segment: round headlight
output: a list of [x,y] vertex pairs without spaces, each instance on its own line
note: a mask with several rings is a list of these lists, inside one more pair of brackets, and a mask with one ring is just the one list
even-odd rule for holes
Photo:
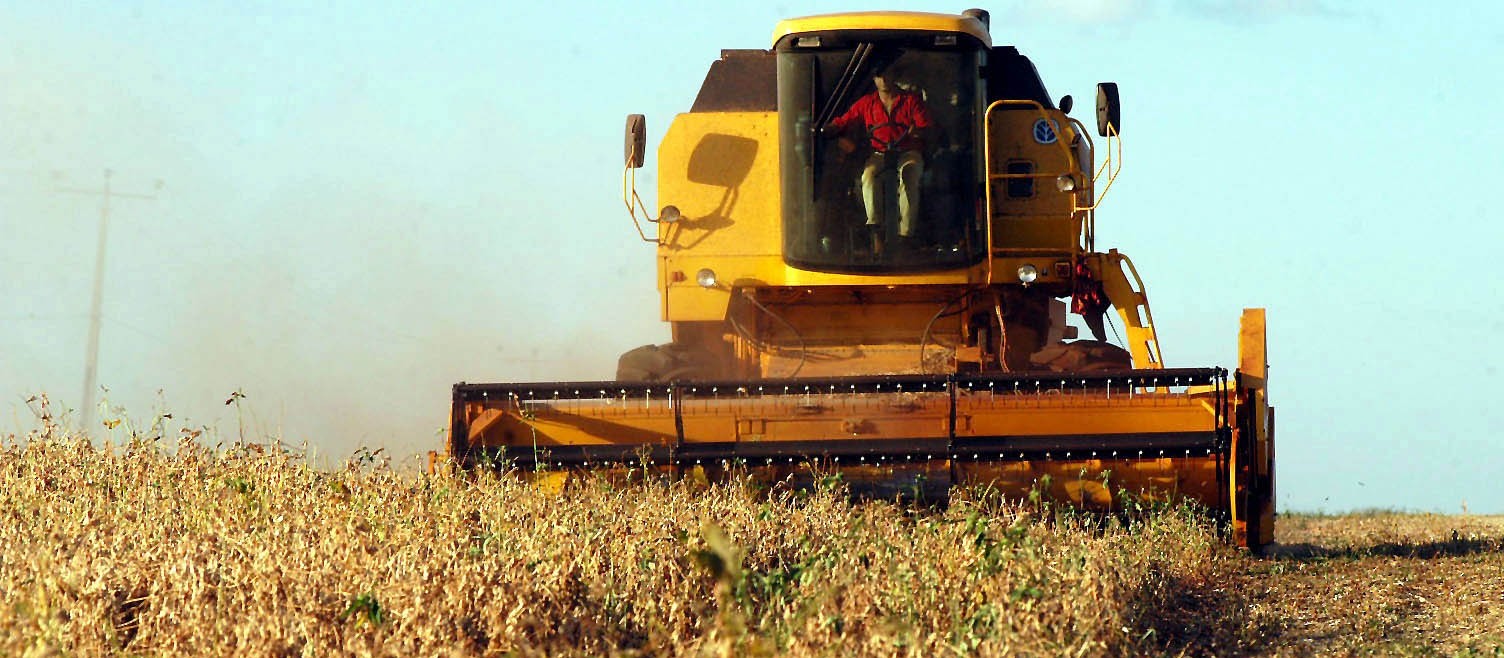
[[1031,284],[1038,278],[1038,271],[1036,267],[1031,264],[1026,264],[1018,268],[1017,273],[1019,280],[1024,284]]
[[699,269],[696,275],[696,280],[699,285],[705,288],[712,288],[717,286],[717,278],[715,272],[709,268]]
[[673,205],[665,205],[660,212],[659,221],[666,223],[674,223],[682,220],[682,215],[679,209]]
[[1057,188],[1062,192],[1070,192],[1076,190],[1076,181],[1073,175],[1068,173],[1060,175],[1056,180]]

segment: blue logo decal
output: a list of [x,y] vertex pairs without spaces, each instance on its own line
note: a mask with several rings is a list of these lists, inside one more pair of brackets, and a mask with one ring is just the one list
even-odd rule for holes
[[1053,121],[1048,121],[1044,119],[1039,119],[1034,123],[1032,131],[1034,140],[1040,144],[1050,144],[1055,143],[1058,139],[1058,125]]

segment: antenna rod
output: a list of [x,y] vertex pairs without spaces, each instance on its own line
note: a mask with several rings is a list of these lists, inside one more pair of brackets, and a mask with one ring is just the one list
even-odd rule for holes
[[[106,257],[107,231],[112,197],[152,200],[157,199],[157,192],[150,195],[115,192],[111,184],[112,170],[104,169],[104,184],[102,189],[58,189],[58,193],[98,196],[102,199],[90,311],[90,323],[86,355],[80,430],[86,433],[92,428],[97,380],[99,342],[102,320],[102,297]],[[158,179],[155,190],[160,191],[164,183]]]
[[107,232],[111,192],[110,179],[113,171],[106,169],[104,173],[104,185],[101,205],[95,269],[93,281],[88,339],[85,366],[81,430],[89,433],[93,421],[94,397],[97,380],[97,369],[102,308],[102,293],[107,240]]

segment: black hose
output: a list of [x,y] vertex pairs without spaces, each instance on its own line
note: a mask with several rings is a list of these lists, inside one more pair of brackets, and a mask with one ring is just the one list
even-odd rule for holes
[[[757,300],[749,293],[744,292],[743,298],[784,326],[791,332],[799,343],[800,359],[794,370],[787,378],[795,378],[807,360],[807,346],[802,336],[794,326],[782,317],[769,309]],[[733,321],[733,326],[738,328],[740,334],[745,329],[740,329],[738,324]],[[749,338],[756,346],[758,341]],[[762,351],[772,351],[770,348]]]
[[928,339],[934,324],[940,319],[947,316],[946,312],[950,307],[963,300],[975,291],[968,290],[942,305],[937,313],[928,322],[922,334],[919,346],[919,369],[921,373],[926,373],[924,359],[925,349],[927,345]]

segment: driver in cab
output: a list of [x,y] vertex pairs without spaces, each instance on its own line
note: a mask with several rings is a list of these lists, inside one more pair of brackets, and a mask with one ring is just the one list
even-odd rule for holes
[[[918,94],[898,88],[891,73],[878,72],[873,78],[875,90],[855,101],[845,113],[831,120],[821,131],[826,135],[842,135],[855,125],[864,129],[872,149],[861,175],[862,193],[874,256],[881,255],[883,248],[884,225],[883,218],[884,197],[880,188],[885,167],[896,167],[898,185],[899,239],[905,241],[913,236],[920,200],[920,184],[924,167],[924,135],[935,123],[930,111]],[[857,144],[843,137],[838,143],[843,152],[852,153]]]

